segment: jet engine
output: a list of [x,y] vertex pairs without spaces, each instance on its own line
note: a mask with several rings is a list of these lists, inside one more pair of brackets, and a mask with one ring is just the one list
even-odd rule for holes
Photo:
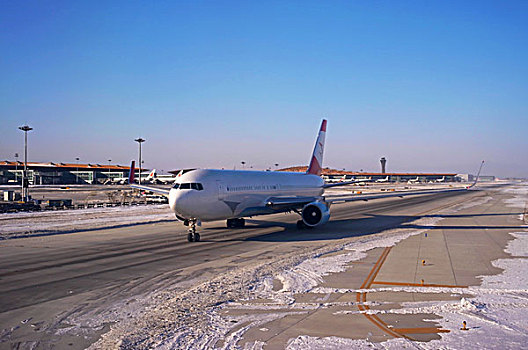
[[328,206],[322,202],[315,201],[308,204],[303,207],[301,215],[302,215],[302,220],[305,225],[309,227],[313,227],[324,224],[329,220],[330,215]]

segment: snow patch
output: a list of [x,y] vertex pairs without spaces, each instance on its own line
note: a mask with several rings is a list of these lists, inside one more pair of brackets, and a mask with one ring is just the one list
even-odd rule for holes
[[176,221],[173,213],[168,209],[168,205],[150,205],[104,208],[98,208],[71,210],[32,212],[24,213],[14,213],[0,214],[0,237],[7,238],[25,236],[29,236],[37,234],[51,234],[69,232],[124,225],[144,223],[151,223],[167,221]]

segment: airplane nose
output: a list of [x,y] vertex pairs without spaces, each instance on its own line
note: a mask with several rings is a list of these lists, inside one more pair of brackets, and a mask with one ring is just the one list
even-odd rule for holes
[[172,189],[169,193],[169,203],[170,209],[174,212],[176,212],[177,204],[177,202],[179,198],[179,194],[176,190]]
[[185,207],[186,198],[185,200],[186,194],[186,193],[181,191],[175,190],[171,190],[169,194],[169,205],[172,211],[176,213],[183,214],[185,210],[181,210]]

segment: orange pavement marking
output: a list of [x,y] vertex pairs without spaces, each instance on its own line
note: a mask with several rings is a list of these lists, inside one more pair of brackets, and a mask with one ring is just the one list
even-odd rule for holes
[[468,286],[451,285],[433,284],[409,283],[397,282],[393,282],[378,281],[370,283],[372,284],[385,285],[406,286],[410,286],[431,287],[435,287],[454,288],[468,288]]
[[[370,315],[365,312],[370,309],[367,305],[360,304],[362,301],[366,303],[366,293],[358,292],[356,296],[358,303],[358,309],[366,313],[362,313],[368,320],[386,333],[394,337],[398,338],[402,336],[408,338],[404,335],[398,334],[390,329],[385,322],[375,315]],[[369,288],[379,271],[387,256],[391,249],[391,247],[386,247],[378,259],[367,277],[361,286],[361,289],[365,288]]]
[[415,334],[421,334],[440,333],[446,333],[450,332],[450,330],[433,327],[424,327],[422,328],[392,328],[392,330],[398,333]]

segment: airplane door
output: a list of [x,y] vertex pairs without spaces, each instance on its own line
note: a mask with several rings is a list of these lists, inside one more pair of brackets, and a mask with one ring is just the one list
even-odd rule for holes
[[215,181],[217,182],[218,194],[218,199],[220,200],[224,200],[226,196],[226,192],[227,190],[225,184],[219,181]]

